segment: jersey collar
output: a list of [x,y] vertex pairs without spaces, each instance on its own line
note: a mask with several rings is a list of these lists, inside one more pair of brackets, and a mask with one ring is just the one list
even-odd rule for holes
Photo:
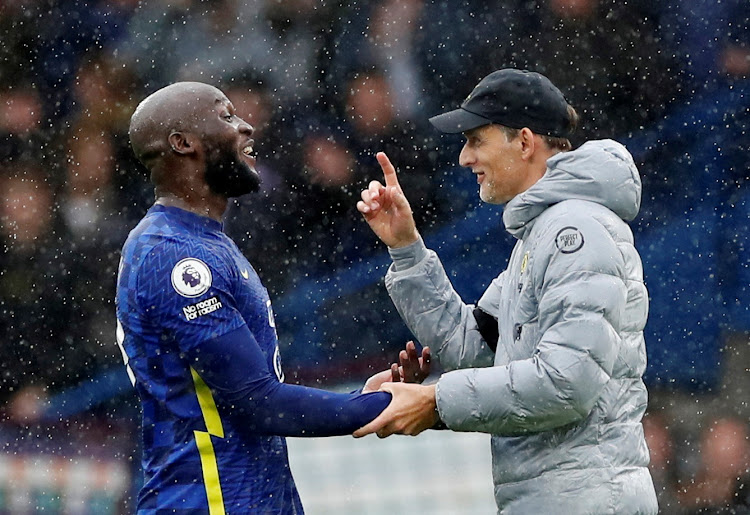
[[223,232],[223,223],[208,217],[204,216],[176,207],[157,204],[149,208],[149,212],[159,213],[160,212],[175,217],[182,223],[191,227],[198,229]]

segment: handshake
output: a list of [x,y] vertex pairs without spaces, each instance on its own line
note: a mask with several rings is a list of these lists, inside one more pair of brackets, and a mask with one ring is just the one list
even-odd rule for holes
[[382,438],[395,434],[402,434],[415,436],[424,430],[437,426],[440,422],[436,406],[435,385],[420,385],[429,376],[431,367],[431,353],[429,347],[424,347],[420,356],[413,341],[409,341],[399,355],[399,363],[393,363],[389,369],[374,375],[367,380],[363,389],[363,393],[378,391],[385,391],[391,393],[392,397],[390,404],[371,422],[354,432],[353,436],[357,438],[373,433]]

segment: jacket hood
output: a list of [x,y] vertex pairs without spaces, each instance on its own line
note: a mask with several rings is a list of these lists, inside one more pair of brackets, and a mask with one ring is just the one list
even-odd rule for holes
[[615,141],[607,139],[587,142],[574,151],[559,153],[548,159],[545,175],[531,187],[508,202],[503,213],[503,219],[507,230],[516,237],[523,237],[527,224],[550,206],[565,200],[576,199],[589,201],[603,205],[627,222],[634,219],[640,208],[642,186],[639,173],[631,155],[623,145]]

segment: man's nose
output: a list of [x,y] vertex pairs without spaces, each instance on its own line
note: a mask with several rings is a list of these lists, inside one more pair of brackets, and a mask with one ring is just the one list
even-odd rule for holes
[[459,158],[459,162],[460,166],[465,167],[469,167],[473,164],[474,160],[473,154],[467,147],[467,145],[464,145],[460,153]]
[[243,120],[240,124],[238,128],[239,131],[243,133],[248,133],[246,134],[252,135],[254,131],[254,127],[247,122]]

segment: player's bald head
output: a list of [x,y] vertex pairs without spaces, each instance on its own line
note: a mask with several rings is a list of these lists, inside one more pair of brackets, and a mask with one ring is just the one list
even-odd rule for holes
[[141,102],[136,109],[130,120],[129,134],[131,145],[136,156],[147,168],[151,169],[155,161],[169,151],[169,135],[174,132],[191,132],[196,130],[198,121],[205,117],[208,109],[212,108],[216,101],[226,98],[221,91],[210,85],[197,82],[178,82],[156,91]]

